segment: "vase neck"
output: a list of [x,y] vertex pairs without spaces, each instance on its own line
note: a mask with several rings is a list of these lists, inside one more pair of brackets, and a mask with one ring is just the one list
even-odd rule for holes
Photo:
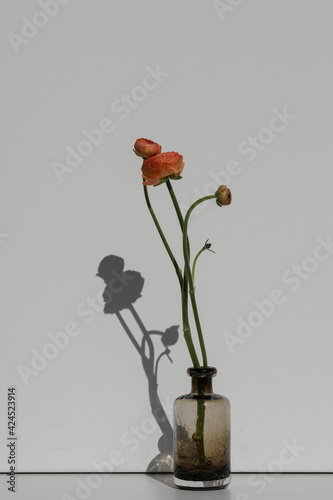
[[189,368],[187,371],[188,375],[191,376],[191,395],[208,395],[213,393],[212,381],[212,377],[217,374],[216,368],[212,367],[207,367],[203,368]]

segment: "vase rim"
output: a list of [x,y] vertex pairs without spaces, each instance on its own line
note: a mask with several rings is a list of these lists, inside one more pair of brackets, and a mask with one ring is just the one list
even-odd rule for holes
[[190,376],[200,377],[215,376],[217,372],[217,368],[210,366],[206,366],[208,367],[201,367],[197,368],[195,367],[191,367],[187,369],[187,374]]

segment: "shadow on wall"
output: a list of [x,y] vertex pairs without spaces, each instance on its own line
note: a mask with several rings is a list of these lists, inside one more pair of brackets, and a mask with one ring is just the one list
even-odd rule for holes
[[[179,337],[178,326],[172,326],[163,332],[155,330],[148,331],[133,305],[140,296],[144,285],[144,280],[138,271],[124,271],[124,261],[120,256],[108,255],[99,264],[97,276],[104,280],[106,286],[103,293],[104,305],[104,314],[114,314],[117,318],[140,357],[148,382],[149,399],[152,413],[162,433],[158,443],[159,454],[151,460],[146,472],[171,472],[173,468],[173,430],[158,395],[158,385],[157,380],[159,364],[163,356],[167,356],[172,363],[170,347],[176,343]],[[127,308],[133,316],[141,333],[141,341],[136,338],[126,323],[121,312]],[[157,342],[153,342],[153,338],[161,340],[161,352],[156,357],[155,348]]]

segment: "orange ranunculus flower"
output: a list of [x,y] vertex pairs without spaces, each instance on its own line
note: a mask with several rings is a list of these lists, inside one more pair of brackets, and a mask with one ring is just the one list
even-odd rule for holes
[[142,176],[144,180],[143,184],[156,186],[164,182],[169,178],[177,180],[181,178],[180,174],[181,174],[184,167],[183,156],[178,154],[177,152],[165,152],[149,158],[144,161],[142,167]]
[[219,206],[223,206],[228,205],[231,203],[232,198],[230,189],[225,185],[221,185],[218,189],[215,194],[216,198],[216,201]]
[[138,138],[134,145],[134,151],[137,155],[142,157],[146,159],[147,158],[160,154],[162,149],[160,145],[150,140],[142,138]]

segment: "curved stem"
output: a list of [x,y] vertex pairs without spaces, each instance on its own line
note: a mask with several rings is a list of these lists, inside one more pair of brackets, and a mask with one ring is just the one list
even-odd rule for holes
[[[196,354],[192,339],[190,328],[188,312],[188,281],[187,276],[184,269],[183,284],[181,288],[182,296],[182,316],[184,337],[187,343],[188,348],[191,353],[192,350],[195,356],[191,356],[194,367],[200,367],[200,363]],[[169,177],[166,182],[167,187],[177,214],[178,219],[182,232],[184,228],[184,220],[175,194],[172,187]],[[190,257],[190,249],[189,240],[187,237],[187,248],[188,260]]]
[[183,250],[185,265],[185,272],[189,285],[189,293],[191,301],[193,312],[198,334],[200,346],[203,358],[203,366],[206,367],[207,365],[207,357],[201,326],[196,302],[194,286],[192,277],[188,255],[187,245],[188,237],[187,233],[188,229],[188,224],[190,215],[197,205],[207,200],[216,198],[215,195],[209,195],[198,200],[191,205],[186,214],[184,222],[183,237]]
[[203,247],[197,254],[194,260],[192,267],[192,273],[191,271],[192,278],[193,284],[194,282],[195,270],[197,261],[202,252],[207,248]]
[[155,225],[162,240],[166,250],[174,266],[181,288],[182,286],[182,282],[183,280],[181,271],[175,258],[170,248],[162,230],[153,209],[151,205],[148,193],[147,187],[148,186],[144,185],[144,193],[146,202],[151,215],[154,221]]
[[187,289],[187,281],[184,274],[183,286],[182,291],[182,312],[183,330],[184,338],[186,342],[192,361],[194,367],[198,368],[200,367],[200,363],[195,350],[192,337],[189,323],[188,310],[188,303],[187,298],[188,294]]
[[205,243],[205,244],[197,254],[194,260],[192,267],[192,273],[191,271],[193,283],[196,281],[194,280],[195,274],[196,264],[199,257],[203,251],[208,250],[213,253],[215,253],[214,251],[210,249],[211,245],[212,244],[208,244],[208,239]]
[[191,334],[190,330],[188,317],[187,294],[187,279],[185,279],[185,272],[184,274],[184,278],[176,260],[169,246],[162,230],[152,207],[149,199],[148,190],[146,185],[144,185],[144,192],[145,198],[147,205],[159,234],[162,240],[166,250],[173,264],[179,281],[182,294],[182,310],[183,328],[184,336],[191,358],[194,367],[201,367],[196,353]]
[[183,229],[183,225],[184,223],[182,214],[179,206],[178,201],[173,190],[172,185],[169,178],[168,178],[166,182],[166,185],[167,187],[173,202],[181,228]]
[[[174,205],[179,222],[182,231],[183,231],[184,223],[183,214],[182,216],[181,210],[179,206],[178,201],[172,187],[172,185],[169,178],[168,178],[166,182],[166,185]],[[190,249],[189,240],[187,240],[188,250],[188,256],[190,259]]]

